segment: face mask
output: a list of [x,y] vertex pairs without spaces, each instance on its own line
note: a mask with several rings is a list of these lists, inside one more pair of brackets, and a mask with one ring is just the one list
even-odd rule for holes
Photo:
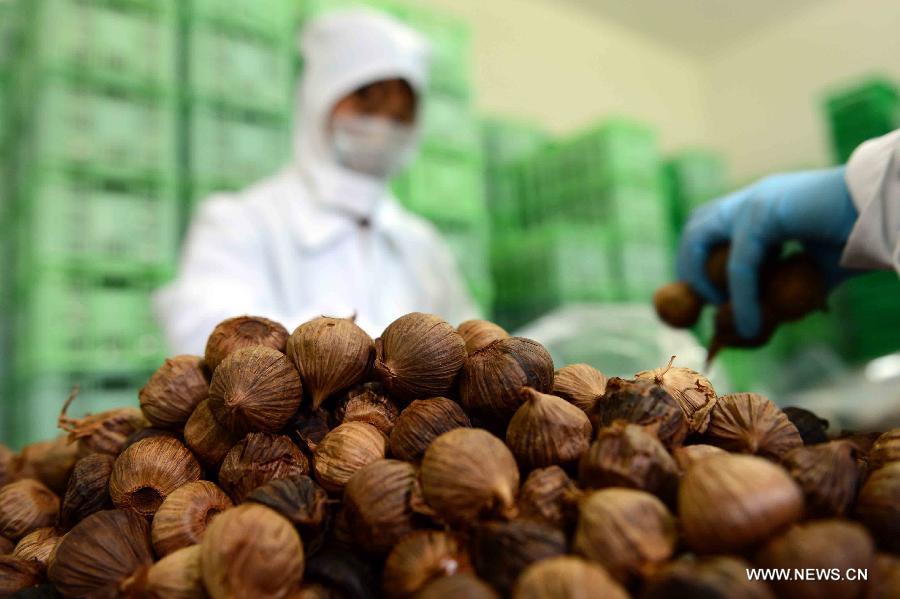
[[386,179],[394,174],[408,162],[415,149],[416,136],[414,127],[387,118],[362,115],[336,117],[333,121],[332,139],[335,159],[342,166],[374,177]]

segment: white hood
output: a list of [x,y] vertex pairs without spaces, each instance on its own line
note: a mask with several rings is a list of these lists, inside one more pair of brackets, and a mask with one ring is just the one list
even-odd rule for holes
[[419,98],[419,110],[427,81],[430,53],[428,42],[421,35],[384,14],[365,9],[354,9],[329,13],[311,22],[301,34],[300,49],[303,60],[303,72],[297,94],[297,111],[295,116],[294,151],[295,164],[304,180],[310,185],[313,197],[327,207],[363,218],[369,218],[387,191],[387,181],[350,170],[337,164],[332,150],[328,127],[330,113],[336,102],[359,87],[382,79],[401,78],[409,83]]

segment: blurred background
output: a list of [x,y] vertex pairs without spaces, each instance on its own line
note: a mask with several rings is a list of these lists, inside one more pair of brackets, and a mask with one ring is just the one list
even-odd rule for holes
[[[693,207],[771,172],[843,163],[858,143],[900,127],[899,3],[874,0],[489,0],[0,0],[0,343],[0,432],[11,446],[53,434],[56,415],[74,383],[82,389],[75,414],[136,402],[136,391],[168,352],[150,310],[150,293],[173,275],[184,230],[195,207],[212,191],[238,189],[271,174],[288,160],[294,85],[302,67],[296,53],[296,30],[310,17],[338,7],[363,4],[384,10],[427,34],[437,50],[430,91],[424,105],[424,148],[414,167],[394,182],[395,192],[407,207],[434,222],[450,242],[471,289],[487,317],[546,342],[559,362],[589,361],[611,376],[662,365],[673,352],[684,365],[701,364],[709,320],[690,335],[667,330],[651,314],[652,290],[673,277],[673,255],[680,229]],[[718,390],[761,390],[780,403],[808,405],[840,425],[878,426],[900,403],[900,330],[900,284],[894,272],[859,276],[833,294],[828,311],[782,329],[766,349],[723,352],[714,372]]]

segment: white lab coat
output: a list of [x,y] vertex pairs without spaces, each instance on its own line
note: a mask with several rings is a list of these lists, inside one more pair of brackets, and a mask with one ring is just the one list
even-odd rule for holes
[[302,40],[305,71],[298,93],[294,160],[278,174],[237,194],[215,194],[201,205],[189,228],[176,280],[156,294],[154,305],[172,352],[202,354],[208,334],[222,319],[241,314],[263,315],[280,322],[290,330],[317,315],[356,316],[356,322],[374,338],[395,318],[412,311],[435,312],[454,324],[479,316],[449,249],[432,225],[402,208],[391,195],[385,181],[347,170],[334,162],[328,130],[330,110],[338,99],[367,83],[390,77],[404,77],[420,95],[425,88],[428,58],[427,44],[414,32],[382,15],[364,10],[352,10],[325,16],[309,27]]
[[845,176],[853,201],[859,213],[859,217],[851,233],[842,258],[842,264],[849,267],[865,269],[885,269],[894,268],[900,274],[900,129],[884,136],[868,141],[855,150],[848,163]]

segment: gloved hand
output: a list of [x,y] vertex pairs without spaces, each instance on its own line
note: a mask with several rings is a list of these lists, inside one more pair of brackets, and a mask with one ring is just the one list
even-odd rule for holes
[[839,266],[840,256],[858,215],[844,180],[844,167],[829,169],[771,176],[698,209],[691,217],[686,227],[679,248],[677,266],[679,279],[685,281],[709,301],[717,304],[724,301],[721,292],[712,285],[705,273],[707,255],[713,246],[725,242],[731,243],[728,267],[728,289],[734,312],[737,330],[742,337],[751,338],[759,332],[762,318],[758,301],[758,272],[768,250],[790,240],[799,240],[816,262],[830,290],[852,272]]

